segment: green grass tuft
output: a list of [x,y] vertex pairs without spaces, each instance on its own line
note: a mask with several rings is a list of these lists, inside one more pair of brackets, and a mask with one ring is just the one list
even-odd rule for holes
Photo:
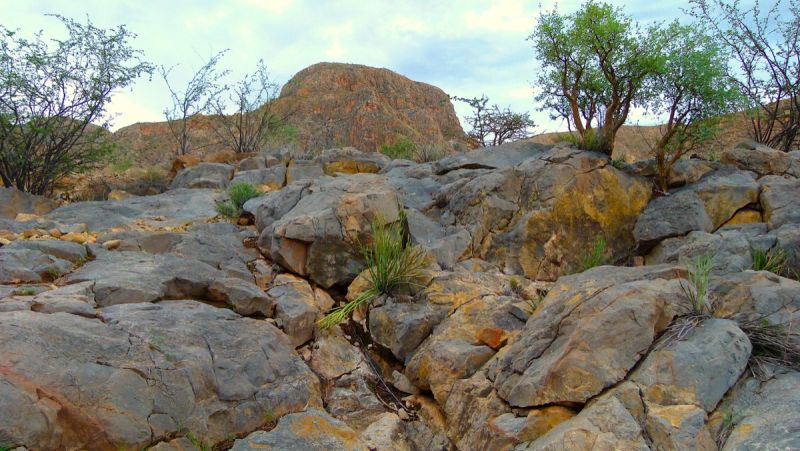
[[417,152],[417,146],[409,139],[405,137],[400,137],[392,144],[385,144],[381,145],[380,150],[381,153],[393,159],[405,159],[412,160]]
[[684,288],[684,291],[691,304],[693,312],[699,315],[711,312],[711,304],[708,298],[709,283],[711,270],[713,269],[713,255],[706,253],[697,257],[687,265],[689,286]]
[[766,251],[761,249],[751,248],[751,252],[753,260],[752,269],[758,271],[768,271],[780,275],[785,275],[787,271],[788,254],[784,249],[778,248],[772,248]]
[[583,271],[605,264],[605,259],[604,255],[606,250],[606,243],[603,237],[599,235],[596,239],[592,249],[584,255],[582,263],[583,265]]
[[420,277],[426,262],[425,256],[420,248],[412,246],[403,239],[402,224],[405,220],[405,216],[401,211],[400,221],[387,225],[382,218],[376,218],[372,223],[372,241],[369,246],[361,246],[361,251],[367,264],[369,288],[355,299],[338,308],[333,310],[319,321],[319,325],[325,329],[344,322],[360,306],[383,294],[392,294],[398,287],[415,283]]
[[218,213],[230,219],[237,219],[241,216],[243,205],[249,200],[262,194],[256,187],[246,182],[236,182],[229,186],[227,191],[228,199],[226,200],[217,202],[215,208]]

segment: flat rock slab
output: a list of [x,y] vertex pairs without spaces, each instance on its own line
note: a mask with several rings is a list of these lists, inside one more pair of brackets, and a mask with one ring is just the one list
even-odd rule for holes
[[260,427],[268,416],[279,416],[321,404],[318,380],[288,345],[283,334],[265,321],[243,318],[227,309],[219,309],[193,301],[170,301],[157,304],[126,304],[100,310],[101,321],[64,313],[13,312],[0,314],[0,354],[4,357],[0,370],[0,410],[15,414],[0,416],[0,438],[12,447],[24,446],[30,449],[95,449],[140,448],[190,432],[210,443],[221,442],[228,433],[246,433]]
[[132,197],[117,201],[80,202],[59,207],[48,214],[46,218],[65,224],[85,224],[90,231],[100,231],[114,228],[135,229],[138,222],[154,227],[163,227],[183,225],[187,223],[204,221],[217,216],[215,204],[219,194],[209,189],[178,189],[152,196]]
[[255,432],[244,438],[235,442],[232,451],[245,451],[269,449],[289,451],[325,451],[332,450],[355,451],[367,451],[368,449],[359,439],[357,433],[342,422],[332,417],[322,410],[311,409],[305,412],[288,415],[282,418],[274,429],[268,432],[261,431]]
[[195,188],[199,189],[203,188],[222,189],[226,187],[234,174],[234,167],[223,163],[209,163],[205,162],[179,171],[173,180],[170,186],[171,189],[186,188]]

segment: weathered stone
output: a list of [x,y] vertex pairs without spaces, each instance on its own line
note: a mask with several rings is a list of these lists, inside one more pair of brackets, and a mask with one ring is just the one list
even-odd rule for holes
[[478,372],[469,378],[456,381],[449,397],[443,407],[447,417],[447,434],[456,445],[458,449],[496,449],[511,442],[507,437],[502,437],[490,428],[490,420],[511,412],[511,408],[500,398],[483,372]]
[[38,250],[22,248],[13,249],[10,244],[0,248],[0,284],[37,283],[56,279],[69,270],[73,265],[68,261],[47,254]]
[[800,223],[800,198],[797,194],[800,190],[800,179],[787,179],[777,176],[767,176],[760,179],[761,191],[760,200],[764,213],[764,219],[771,229],[775,229],[786,224],[795,223]]
[[517,447],[516,450],[528,450],[557,451],[570,449],[625,450],[650,450],[644,438],[638,422],[626,409],[619,399],[613,397],[609,397],[584,409],[575,417],[559,424],[537,440]]
[[93,282],[85,282],[57,288],[53,290],[45,291],[35,296],[32,301],[31,310],[44,313],[49,313],[64,312],[84,316],[90,318],[95,318],[95,305],[93,290]]
[[304,412],[288,415],[280,419],[277,426],[269,432],[259,431],[252,433],[245,438],[236,441],[231,449],[233,451],[247,451],[265,449],[271,449],[291,451],[326,451],[331,450],[356,451],[367,451],[368,449],[358,438],[358,434],[342,422],[333,418],[324,411],[314,409],[310,409]]
[[722,153],[720,159],[721,163],[733,165],[741,169],[755,172],[761,176],[770,175],[783,175],[789,168],[789,156],[784,152],[750,141],[746,141],[738,144],[733,148],[729,149]]
[[322,164],[325,175],[364,173],[378,173],[391,162],[391,158],[378,152],[362,152],[352,147],[327,149],[318,157],[314,160]]
[[693,405],[682,405],[660,406],[653,404],[648,404],[647,421],[645,427],[648,435],[653,442],[653,449],[666,451],[693,450],[702,450],[713,451],[718,448],[705,424],[706,412]]
[[237,171],[249,171],[253,170],[264,169],[267,167],[266,162],[266,157],[263,155],[256,155],[256,156],[245,158],[240,161],[237,165]]
[[333,380],[353,371],[362,363],[363,359],[361,352],[346,339],[343,335],[340,328],[333,328],[322,331],[313,344],[311,360],[309,364],[312,370],[324,380]]
[[86,246],[72,242],[53,240],[25,240],[23,241],[16,241],[4,246],[4,250],[26,249],[38,251],[56,258],[69,261],[69,262],[82,264],[88,260],[89,256]]
[[27,193],[11,188],[0,187],[0,219],[15,219],[19,213],[25,214],[44,215],[57,207],[57,203],[43,196],[38,196]]
[[261,232],[259,247],[275,261],[290,271],[309,278],[325,288],[350,282],[363,268],[363,257],[359,251],[357,243],[369,242],[371,238],[371,222],[378,217],[389,223],[397,221],[399,216],[397,198],[393,189],[387,186],[383,177],[371,174],[354,174],[347,177],[322,177],[304,188],[293,185],[284,190],[266,195],[256,211],[256,224]]
[[108,230],[116,227],[130,229],[140,224],[156,227],[178,226],[188,223],[208,220],[217,216],[215,205],[218,195],[213,190],[189,189],[177,189],[153,196],[139,196],[119,201],[82,202],[65,205],[54,210],[48,214],[47,218],[68,225],[85,224],[89,231]]
[[584,402],[625,377],[628,371],[648,349],[658,334],[663,331],[676,313],[675,300],[684,294],[679,280],[666,280],[680,276],[676,268],[658,267],[620,268],[604,266],[577,275],[562,277],[527,322],[520,338],[498,357],[497,364],[489,373],[501,397],[515,407],[534,407],[553,403]]
[[317,379],[285,342],[282,333],[265,322],[241,317],[226,309],[219,309],[192,301],[171,301],[158,304],[129,304],[100,310],[102,322],[64,313],[11,312],[0,315],[0,355],[5,356],[0,376],[0,408],[15,415],[0,415],[0,435],[5,441],[33,449],[83,448],[90,449],[141,448],[188,431],[212,444],[224,440],[228,433],[246,433],[260,426],[266,413],[279,416],[321,404]]
[[377,450],[412,451],[412,448],[406,439],[402,421],[395,413],[386,413],[382,414],[359,435],[361,441],[368,449]]
[[704,201],[693,191],[684,189],[668,196],[656,198],[648,204],[642,215],[638,218],[633,232],[639,249],[646,252],[666,238],[681,236],[693,231],[702,231],[711,232],[714,228],[714,224],[706,211]]
[[746,367],[752,347],[747,337],[732,320],[708,319],[695,328],[687,339],[672,342],[662,348],[650,353],[630,379],[642,387],[643,397],[647,402],[665,406],[694,404],[708,412],[712,411],[728,389],[733,386]]
[[708,255],[712,257],[713,273],[724,274],[742,271],[751,267],[753,261],[750,250],[752,245],[746,234],[734,229],[735,230],[721,230],[714,234],[701,231],[693,231],[682,237],[668,238],[658,244],[646,257],[646,263],[650,265],[666,263],[681,264],[686,265],[702,255]]
[[292,344],[296,347],[308,341],[313,337],[317,319],[322,312],[311,287],[304,279],[287,274],[281,274],[276,277],[272,288],[266,293],[275,301],[275,316],[278,326],[290,337]]
[[325,403],[326,409],[331,415],[344,422],[357,431],[362,430],[388,410],[378,399],[370,387],[380,383],[374,375],[366,362],[362,362],[357,369],[340,377],[332,383],[325,396]]
[[277,190],[284,186],[286,182],[286,166],[282,164],[270,168],[266,168],[251,170],[237,172],[230,183],[243,182],[251,184],[266,190]]
[[788,324],[800,322],[800,282],[785,278],[766,271],[745,271],[711,279],[710,291],[712,298],[716,304],[716,313],[719,317],[732,318],[742,321],[768,321],[772,324]]
[[793,371],[780,371],[767,381],[762,382],[749,377],[742,380],[733,388],[725,403],[724,412],[733,417],[733,428],[722,449],[725,451],[767,449],[784,450],[800,448],[800,413],[797,408],[800,403],[800,373]]
[[299,181],[308,180],[312,181],[325,175],[322,165],[314,161],[302,160],[294,160],[289,163],[286,172],[286,182],[287,184]]
[[170,185],[170,189],[187,188],[197,189],[199,188],[222,189],[226,187],[234,174],[234,167],[228,164],[216,163],[202,163],[179,171],[173,180]]
[[[713,163],[704,160],[688,159],[680,159],[673,165],[668,182],[668,188],[674,188],[697,182],[702,177],[715,169]],[[654,159],[648,159],[635,162],[629,166],[636,174],[653,179],[657,177],[656,163]]]
[[706,211],[715,229],[719,227],[732,218],[737,211],[746,206],[758,202],[759,186],[752,173],[730,169],[721,169],[705,175],[699,182],[691,185],[691,189],[704,201]]

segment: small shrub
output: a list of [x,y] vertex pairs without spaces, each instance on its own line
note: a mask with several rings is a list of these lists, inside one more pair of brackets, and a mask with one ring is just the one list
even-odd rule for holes
[[211,451],[211,447],[204,439],[200,438],[192,432],[188,432],[185,436],[190,442],[193,445],[198,449],[202,451]]
[[425,256],[421,249],[410,245],[403,237],[401,224],[406,221],[401,209],[401,216],[400,221],[387,225],[382,218],[376,218],[371,225],[372,231],[372,243],[368,246],[361,246],[361,251],[366,262],[368,272],[367,276],[369,288],[355,299],[338,308],[333,310],[319,321],[321,327],[328,328],[345,321],[359,306],[369,302],[375,297],[385,294],[391,294],[396,289],[401,286],[412,284],[420,277],[426,262]]
[[416,162],[425,163],[437,161],[443,158],[447,155],[447,151],[443,146],[431,145],[423,145],[415,148],[413,157]]
[[133,195],[151,195],[163,193],[169,188],[169,180],[167,172],[163,169],[155,166],[140,170],[132,171],[131,178],[121,189]]
[[393,159],[407,159],[409,160],[413,158],[418,147],[409,139],[405,137],[400,137],[392,145],[385,144],[381,145],[380,150],[381,153],[388,156]]
[[697,257],[687,265],[689,287],[683,286],[684,292],[691,304],[693,313],[700,315],[711,312],[711,304],[708,298],[708,293],[710,274],[713,267],[713,255],[706,253]]
[[619,170],[624,170],[628,168],[628,164],[627,163],[622,156],[611,160],[611,165],[615,168]]
[[785,275],[787,272],[787,267],[788,255],[786,251],[780,248],[772,248],[766,251],[759,249],[751,248],[751,252],[753,260],[752,269],[758,271],[768,271],[780,275]]
[[604,255],[606,250],[606,243],[603,237],[600,236],[596,238],[593,248],[585,254],[582,261],[583,267],[583,271],[605,264],[605,259]]
[[[36,295],[36,290],[30,287],[23,287],[25,288],[20,288],[15,290],[14,293],[15,295],[24,296],[32,296]],[[2,451],[2,448],[0,448],[0,451]]]
[[521,296],[524,290],[524,289],[518,278],[512,276],[509,280],[509,289],[510,293],[516,296]]
[[600,142],[594,129],[586,130],[585,134],[582,136],[576,133],[568,132],[560,133],[556,138],[556,142],[567,142],[571,144],[577,149],[590,151],[603,152],[601,140]]
[[722,449],[725,443],[733,430],[741,420],[741,415],[726,408],[722,408],[722,414],[721,425],[716,438],[717,445],[719,449]]
[[46,271],[46,275],[52,280],[56,280],[63,275],[62,271],[56,268],[48,268]]
[[262,193],[251,184],[244,182],[237,182],[230,185],[227,191],[228,199],[216,203],[216,211],[220,214],[231,219],[236,219],[240,217],[242,213],[242,207],[250,199],[260,196]]

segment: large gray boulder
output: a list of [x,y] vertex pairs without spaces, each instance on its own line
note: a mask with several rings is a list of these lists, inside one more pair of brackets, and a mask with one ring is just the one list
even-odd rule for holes
[[322,177],[308,184],[292,184],[283,190],[265,195],[257,203],[249,203],[246,208],[255,208],[256,224],[261,233],[258,244],[263,252],[285,268],[299,275],[307,277],[325,288],[350,283],[363,268],[363,260],[358,243],[368,243],[371,238],[371,226],[373,221],[379,218],[387,223],[395,222],[399,219],[398,199],[395,191],[387,185],[384,177],[372,174],[354,174],[347,177]]
[[282,164],[268,168],[264,168],[237,172],[230,183],[242,182],[251,184],[257,187],[266,188],[270,190],[274,190],[279,189],[285,185],[286,179],[286,166]]
[[738,144],[733,148],[722,153],[720,159],[721,163],[733,165],[744,170],[756,172],[759,176],[772,175],[782,175],[788,171],[790,166],[789,154],[752,141],[745,141]]
[[194,189],[178,189],[152,196],[137,196],[117,201],[80,202],[62,206],[49,213],[46,218],[68,225],[73,224],[85,224],[90,231],[100,231],[115,228],[133,229],[137,227],[137,223],[152,227],[172,227],[209,220],[217,215],[215,203],[219,195],[212,190]]
[[265,321],[243,318],[227,309],[220,309],[192,301],[172,301],[156,304],[127,304],[100,310],[100,320],[64,313],[15,312],[0,314],[0,355],[4,356],[3,368],[0,372],[0,409],[7,414],[0,415],[0,438],[7,447],[23,446],[29,449],[140,449],[188,433],[210,444],[222,442],[232,434],[244,434],[261,427],[266,415],[277,417],[321,404],[318,380],[287,344],[283,334]]
[[706,211],[704,201],[692,190],[682,190],[668,196],[659,197],[650,202],[642,214],[637,220],[633,233],[640,250],[647,251],[665,239],[684,235],[695,230],[710,232],[714,230],[714,224]]
[[800,179],[789,179],[777,176],[767,176],[760,179],[761,191],[760,200],[764,213],[764,219],[772,230],[787,224],[796,223],[800,223],[800,196],[797,195],[800,191]]
[[209,163],[205,162],[197,165],[183,169],[177,173],[170,185],[170,189],[187,188],[199,188],[222,189],[227,186],[234,174],[235,169],[231,165],[220,163]]

